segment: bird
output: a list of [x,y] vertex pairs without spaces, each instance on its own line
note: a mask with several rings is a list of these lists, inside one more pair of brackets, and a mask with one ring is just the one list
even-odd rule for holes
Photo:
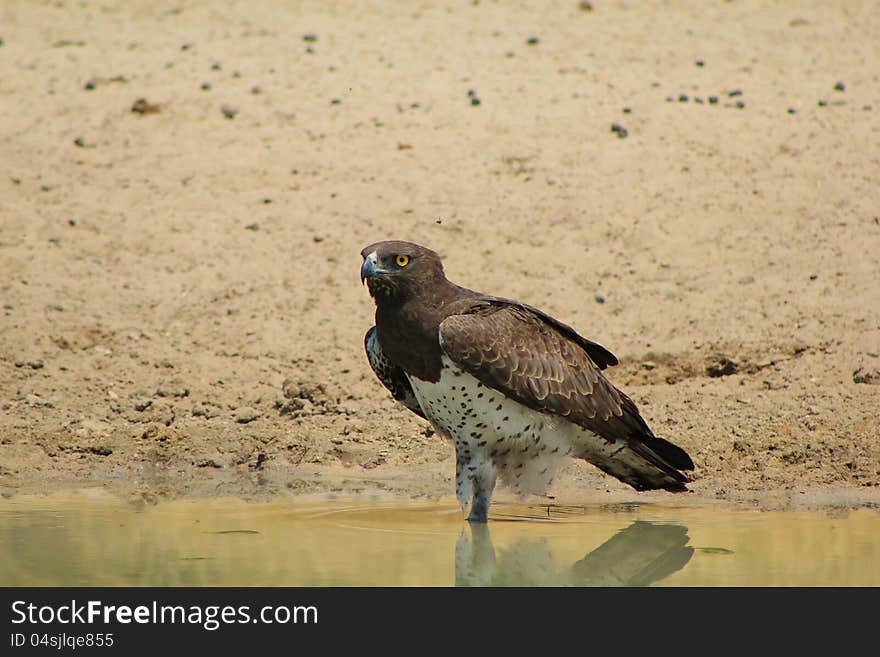
[[608,349],[581,336],[574,328],[525,303],[467,289],[447,280],[439,254],[413,242],[392,240],[374,243],[362,249],[361,284],[365,283],[375,303],[375,323],[364,335],[365,350],[372,370],[394,399],[432,424],[435,431],[453,443],[456,457],[456,497],[470,522],[487,523],[491,498],[498,479],[521,495],[545,495],[562,466],[571,458],[583,459],[638,491],[659,489],[682,493],[691,479],[683,472],[695,469],[688,452],[652,432],[632,400],[607,379],[603,370],[619,362]]

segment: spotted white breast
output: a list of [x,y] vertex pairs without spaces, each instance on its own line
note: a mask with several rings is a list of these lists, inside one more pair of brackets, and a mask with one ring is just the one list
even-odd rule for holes
[[611,449],[604,440],[565,419],[536,411],[483,384],[473,376],[463,371],[444,355],[440,380],[433,384],[410,376],[410,383],[424,413],[440,433],[449,437],[455,445],[457,459],[456,490],[458,500],[464,508],[472,495],[490,494],[498,476],[519,494],[545,494],[567,455],[583,456],[583,443],[595,444],[597,449]]

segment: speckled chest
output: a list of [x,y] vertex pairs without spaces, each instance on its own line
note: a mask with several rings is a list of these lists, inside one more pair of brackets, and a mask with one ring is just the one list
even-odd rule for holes
[[562,419],[529,408],[486,385],[462,370],[444,356],[440,379],[435,384],[414,378],[409,380],[427,418],[454,443],[460,466],[491,464],[495,471],[523,492],[539,492],[548,486],[555,472],[557,463],[571,452],[568,431],[573,425]]

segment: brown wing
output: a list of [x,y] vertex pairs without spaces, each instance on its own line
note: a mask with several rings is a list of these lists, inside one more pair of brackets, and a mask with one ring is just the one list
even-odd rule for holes
[[440,339],[442,348],[449,358],[480,381],[531,408],[563,417],[610,441],[619,441],[665,471],[672,471],[685,481],[675,469],[693,469],[693,463],[684,451],[665,440],[655,437],[640,415],[635,403],[608,381],[582,345],[583,338],[576,339],[527,307],[517,304],[505,305],[475,306],[471,312],[449,316],[440,324]]

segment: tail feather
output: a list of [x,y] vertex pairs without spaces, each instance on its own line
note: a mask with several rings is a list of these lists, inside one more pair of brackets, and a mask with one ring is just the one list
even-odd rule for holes
[[652,436],[649,438],[643,438],[643,440],[652,451],[667,462],[674,468],[681,470],[694,470],[694,464],[691,458],[683,449],[672,443],[662,438]]

